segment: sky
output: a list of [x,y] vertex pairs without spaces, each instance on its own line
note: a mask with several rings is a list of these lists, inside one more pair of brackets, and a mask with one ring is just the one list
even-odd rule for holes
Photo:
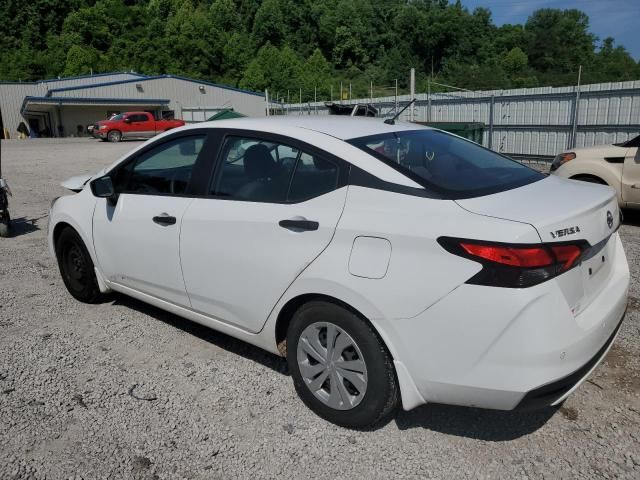
[[624,46],[636,60],[640,60],[640,0],[462,0],[462,4],[472,11],[477,7],[485,7],[491,10],[494,23],[499,26],[506,23],[517,24],[523,24],[532,12],[541,8],[578,9],[586,13],[590,20],[590,30],[602,40],[609,36],[613,37],[618,45]]

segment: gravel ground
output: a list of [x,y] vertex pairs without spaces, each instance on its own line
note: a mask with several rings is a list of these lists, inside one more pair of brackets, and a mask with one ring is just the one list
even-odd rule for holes
[[333,426],[316,417],[297,398],[283,359],[120,295],[113,302],[92,306],[77,303],[66,291],[46,245],[47,212],[51,198],[65,193],[57,184],[71,175],[96,171],[136,145],[132,143],[108,144],[88,139],[2,141],[3,172],[13,189],[11,212],[16,220],[14,237],[0,241],[0,478],[303,478],[307,477],[348,478],[521,478],[640,478],[640,215],[627,212],[627,222],[621,230],[633,277],[628,317],[607,360],[560,409],[547,409],[531,413],[513,413],[435,405],[398,413],[394,420],[374,431],[356,432]]

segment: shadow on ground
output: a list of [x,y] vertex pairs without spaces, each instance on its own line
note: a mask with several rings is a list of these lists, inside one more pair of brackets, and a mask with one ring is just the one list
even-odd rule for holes
[[188,320],[145,303],[131,297],[115,293],[114,304],[122,305],[145,314],[212,344],[229,352],[259,363],[281,374],[288,375],[288,367],[285,359],[225,334]]
[[10,237],[16,237],[28,234],[36,231],[40,229],[40,228],[36,223],[40,218],[29,219],[22,217],[17,218],[11,219]]
[[[400,430],[422,428],[451,435],[496,442],[512,440],[534,432],[543,426],[556,412],[558,408],[549,408],[528,412],[509,412],[434,404],[428,404],[407,412],[399,409],[395,417],[395,422]],[[116,294],[114,298],[114,304],[124,306],[140,312],[197,337],[229,352],[259,363],[283,375],[289,375],[288,367],[285,359],[267,352],[259,348],[234,338],[127,296]]]
[[530,411],[502,411],[434,404],[427,404],[408,412],[400,411],[395,418],[395,422],[400,430],[419,428],[456,436],[494,442],[499,442],[513,440],[532,433],[544,426],[553,415],[558,411],[558,407],[548,407],[543,409]]

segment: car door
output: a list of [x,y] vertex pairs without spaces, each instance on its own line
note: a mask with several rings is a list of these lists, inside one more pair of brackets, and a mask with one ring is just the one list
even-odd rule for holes
[[179,249],[180,224],[183,214],[193,199],[190,190],[192,183],[192,174],[206,138],[206,133],[197,134],[185,132],[152,145],[110,173],[118,197],[115,203],[109,199],[98,199],[93,218],[94,246],[100,268],[108,280],[122,286],[160,298],[181,306],[190,306],[180,268]]
[[289,139],[256,136],[245,132],[241,135],[229,134],[222,141],[215,174],[210,186],[208,198],[196,198],[183,217],[180,251],[184,279],[193,309],[222,321],[233,324],[251,332],[258,332],[278,300],[292,282],[327,246],[331,240],[345,203],[347,166],[338,159],[324,157],[321,152],[304,150]]
[[625,157],[622,174],[622,180],[621,184],[622,190],[622,196],[625,203],[629,206],[637,207],[640,206],[640,148],[636,147],[632,147],[627,150]]
[[127,117],[128,129],[126,136],[140,138],[152,138],[155,134],[155,122],[150,119],[150,114],[135,113],[130,115]]

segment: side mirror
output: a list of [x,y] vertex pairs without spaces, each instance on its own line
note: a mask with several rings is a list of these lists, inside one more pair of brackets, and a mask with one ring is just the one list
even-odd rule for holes
[[90,185],[92,193],[97,197],[102,198],[106,198],[111,202],[109,203],[115,204],[117,200],[117,195],[114,188],[111,177],[107,175],[94,180]]
[[131,123],[131,119],[129,118],[125,118],[123,121],[123,122],[128,124]]

